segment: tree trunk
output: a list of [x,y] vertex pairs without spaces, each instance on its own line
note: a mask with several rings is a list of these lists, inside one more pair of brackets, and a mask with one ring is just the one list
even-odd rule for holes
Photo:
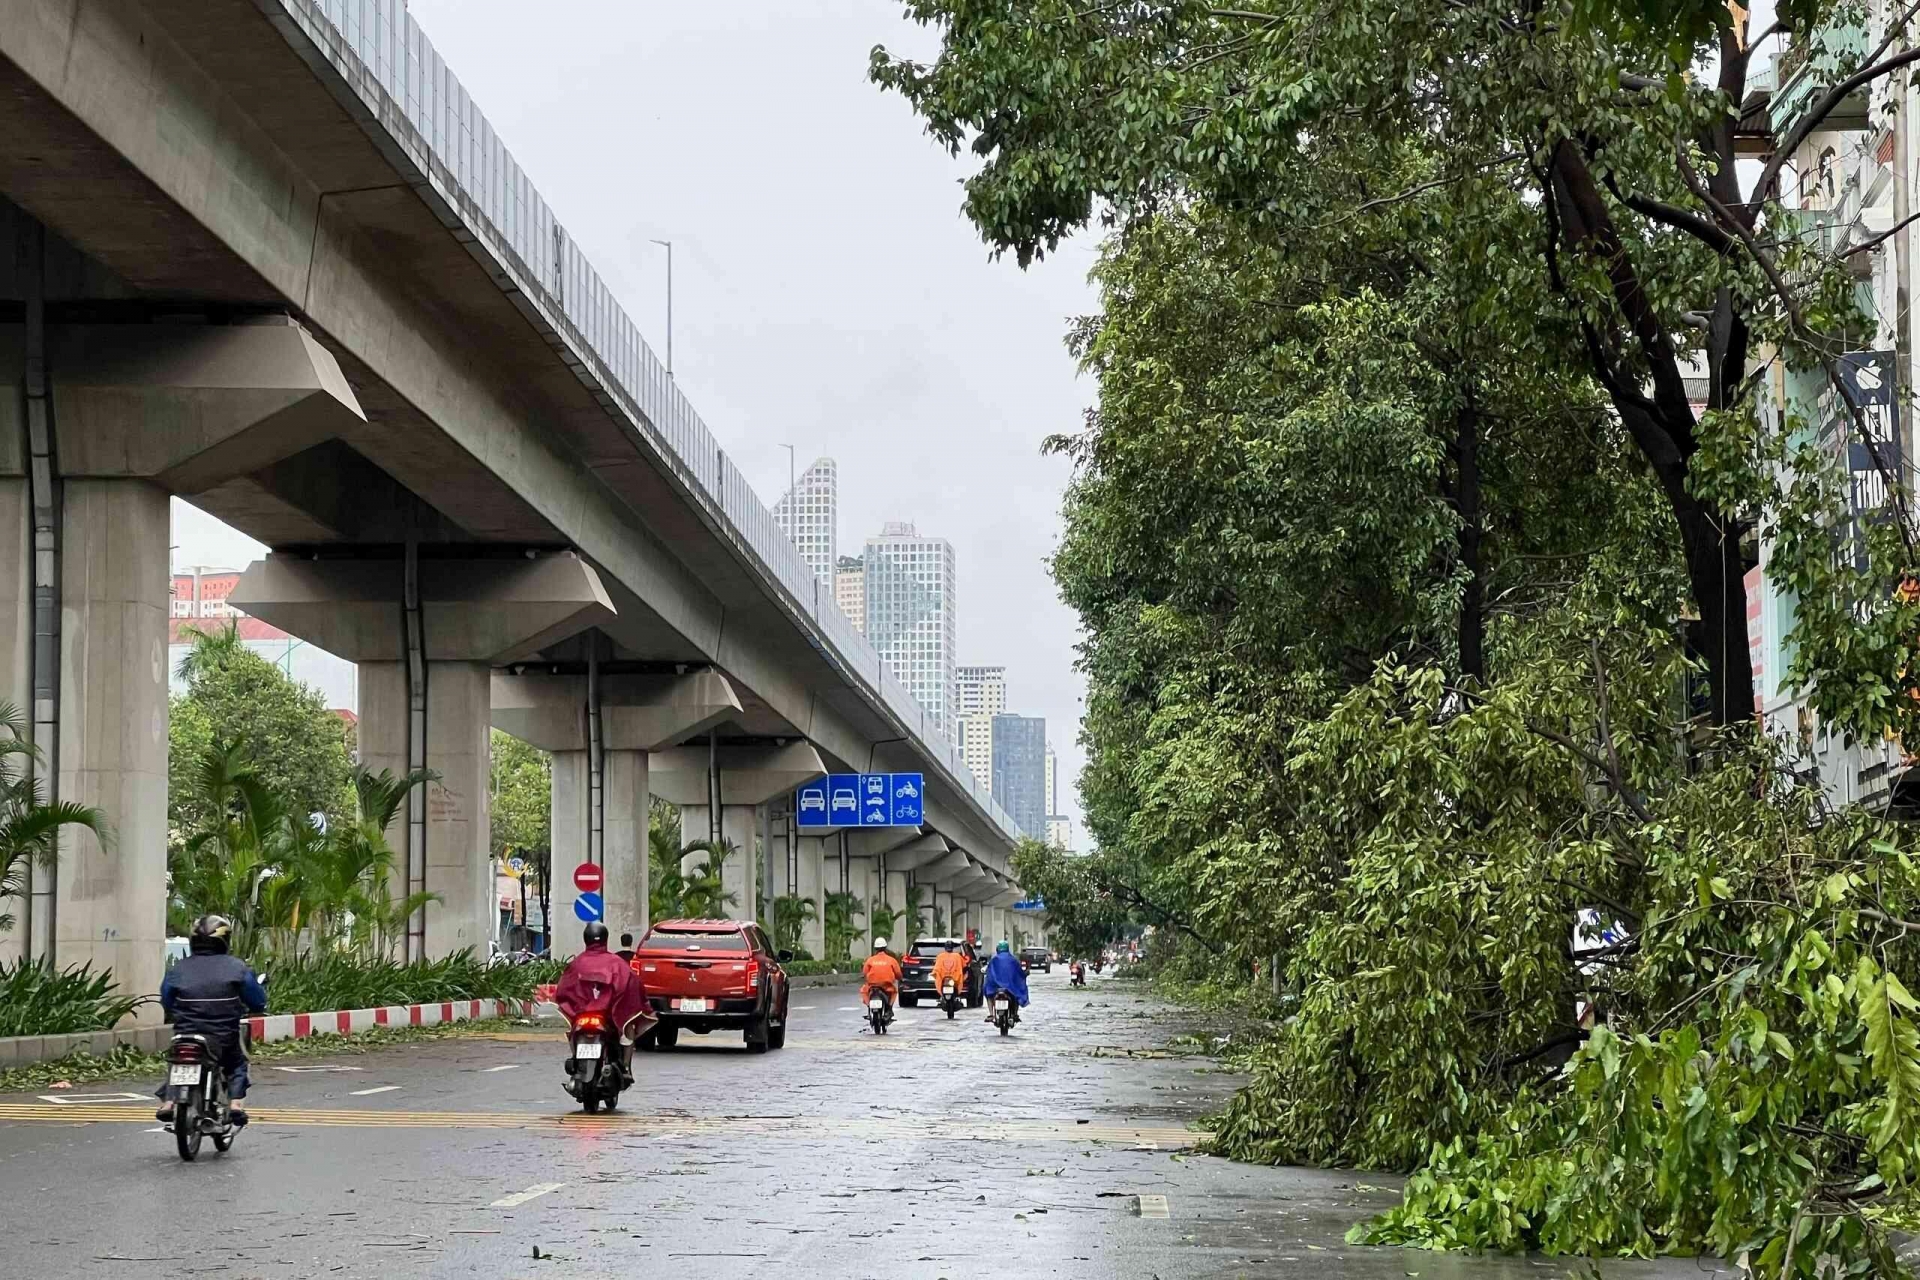
[[1755,698],[1749,642],[1744,559],[1740,550],[1741,524],[1690,499],[1675,504],[1675,515],[1681,529],[1692,595],[1701,617],[1690,629],[1690,642],[1707,666],[1713,724],[1718,728],[1753,721]]
[[1461,522],[1458,538],[1458,554],[1469,575],[1463,590],[1458,625],[1459,668],[1462,676],[1485,684],[1484,630],[1485,586],[1481,549],[1483,535],[1480,480],[1477,455],[1479,415],[1469,395],[1458,411],[1455,447],[1456,477],[1455,504]]

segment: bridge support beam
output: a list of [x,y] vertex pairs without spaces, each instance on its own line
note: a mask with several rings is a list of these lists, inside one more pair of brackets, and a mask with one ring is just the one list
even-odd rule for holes
[[692,744],[659,752],[653,761],[654,792],[680,808],[683,845],[717,838],[730,848],[720,863],[723,891],[735,899],[727,910],[742,920],[758,916],[758,847],[761,830],[759,807],[828,772],[816,749],[802,740],[778,744]]
[[[0,695],[20,708],[43,760],[35,775],[45,798],[98,808],[108,838],[70,827],[61,832],[54,872],[32,867],[8,949],[41,956],[61,967],[84,964],[110,970],[122,993],[153,994],[164,970],[167,837],[169,491],[193,495],[244,470],[271,463],[361,419],[360,410],[331,356],[285,316],[240,325],[48,324],[48,280],[71,278],[77,257],[29,220],[15,218],[1,250],[17,266],[19,321],[0,324],[0,624]],[[150,1005],[136,1017],[158,1019]]]
[[724,676],[708,671],[677,675],[606,674],[592,681],[580,674],[495,671],[492,688],[492,726],[552,754],[550,842],[554,882],[549,895],[556,955],[577,954],[583,926],[575,914],[574,869],[594,856],[590,687],[600,700],[602,772],[599,854],[603,868],[604,919],[614,940],[627,931],[639,938],[650,924],[650,835],[652,751],[701,731],[740,711],[738,696]]
[[[424,892],[439,895],[409,930],[407,956],[438,958],[469,946],[483,953],[494,929],[488,796],[493,665],[585,630],[611,615],[606,595],[593,569],[572,555],[493,559],[411,554],[411,558],[315,560],[273,555],[249,568],[229,598],[236,607],[359,665],[362,712],[359,743],[361,763],[400,774],[418,764],[438,775],[416,805],[401,810],[387,836],[396,854],[395,895]],[[421,663],[420,706],[409,664],[410,648]]]

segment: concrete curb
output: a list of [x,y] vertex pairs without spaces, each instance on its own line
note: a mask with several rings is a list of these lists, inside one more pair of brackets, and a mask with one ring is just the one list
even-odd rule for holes
[[500,1000],[468,1000],[361,1009],[255,1017],[249,1020],[253,1042],[268,1043],[320,1034],[348,1035],[378,1027],[430,1026],[466,1020],[530,1014],[535,1007],[532,1002]]
[[[554,1007],[527,1001],[493,1000],[468,1000],[364,1009],[250,1017],[251,1039],[257,1043],[303,1038],[317,1034],[349,1035],[378,1027],[430,1026],[473,1019],[516,1016],[554,1016]],[[0,1038],[0,1070],[60,1059],[80,1051],[102,1058],[124,1045],[153,1055],[162,1052],[171,1040],[172,1027],[156,1025],[65,1035]]]

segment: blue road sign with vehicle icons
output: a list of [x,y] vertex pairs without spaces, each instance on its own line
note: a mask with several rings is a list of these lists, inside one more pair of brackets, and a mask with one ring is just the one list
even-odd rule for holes
[[832,774],[797,789],[793,806],[797,828],[885,827],[918,826],[924,822],[924,775],[917,773],[880,773],[872,774]]

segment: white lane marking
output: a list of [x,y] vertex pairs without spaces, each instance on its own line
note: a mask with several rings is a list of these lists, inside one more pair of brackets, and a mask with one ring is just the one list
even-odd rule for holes
[[522,1064],[514,1063],[495,1066],[483,1069],[485,1073],[495,1073],[519,1068]]
[[543,1183],[534,1185],[523,1191],[512,1194],[493,1201],[489,1207],[498,1209],[503,1208],[513,1208],[564,1187],[565,1183]]
[[1168,1197],[1164,1195],[1138,1195],[1136,1199],[1135,1211],[1139,1217],[1147,1219],[1166,1219],[1170,1217],[1170,1209]]
[[398,1090],[402,1087],[389,1085],[369,1088],[350,1092],[350,1096],[365,1096]]
[[274,1066],[274,1070],[286,1073],[311,1073],[356,1072],[363,1071],[364,1067],[347,1065],[319,1064],[300,1066]]
[[87,1103],[128,1103],[149,1101],[150,1095],[127,1093],[99,1094],[38,1095],[39,1099],[46,1102],[63,1106]]
[[163,1133],[168,1131],[163,1125],[148,1129],[142,1131],[145,1133]]
[[817,1006],[792,1006],[790,1011],[813,1011]]

